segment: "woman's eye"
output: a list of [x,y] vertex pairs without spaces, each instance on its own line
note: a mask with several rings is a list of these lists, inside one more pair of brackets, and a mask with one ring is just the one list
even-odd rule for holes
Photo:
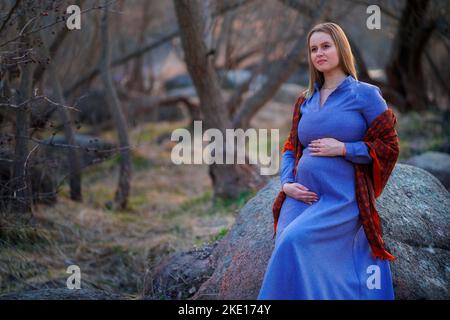
[[316,50],[316,48],[311,49],[312,52],[315,52]]

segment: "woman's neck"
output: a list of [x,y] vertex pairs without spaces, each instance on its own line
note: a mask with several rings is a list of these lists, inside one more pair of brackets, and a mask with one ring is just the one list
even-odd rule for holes
[[322,87],[323,88],[325,89],[329,89],[336,88],[347,76],[342,70],[338,69],[323,74],[324,78],[324,83]]

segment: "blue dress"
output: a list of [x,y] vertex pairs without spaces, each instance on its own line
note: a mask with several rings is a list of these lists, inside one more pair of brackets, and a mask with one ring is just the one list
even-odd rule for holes
[[[258,299],[290,300],[297,299],[395,299],[389,261],[373,258],[359,215],[355,194],[355,175],[353,163],[367,164],[372,161],[367,147],[362,140],[368,128],[376,117],[386,110],[387,106],[378,87],[358,81],[349,74],[331,94],[320,108],[320,87],[316,82],[314,94],[300,105],[302,115],[298,128],[299,141],[305,148],[298,163],[296,177],[292,176],[295,163],[294,152],[288,151],[283,152],[280,174],[281,183],[292,182],[300,183],[318,195],[318,200],[310,205],[306,203],[287,196],[281,208],[274,248],[265,273]],[[346,144],[346,157],[312,156],[307,145],[313,140],[327,137],[334,138]]]

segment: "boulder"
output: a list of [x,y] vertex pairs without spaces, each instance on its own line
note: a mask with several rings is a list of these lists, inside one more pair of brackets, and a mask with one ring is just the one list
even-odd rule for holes
[[193,86],[189,86],[187,87],[179,88],[175,88],[167,91],[167,95],[171,97],[177,97],[182,96],[189,97],[194,98],[192,97],[197,97],[197,93],[195,87]]
[[175,299],[186,299],[191,297],[212,274],[215,270],[209,260],[211,253],[218,242],[206,245],[200,248],[195,248],[185,252],[178,252],[163,259],[153,271],[151,279],[151,291],[146,291],[146,299],[170,300]]
[[101,125],[106,128],[110,128],[112,124],[112,118],[111,114],[104,91],[97,90],[93,90],[86,93],[80,98],[76,101],[76,108],[80,111],[76,113],[79,121],[83,124],[88,124],[97,127]]
[[183,88],[189,87],[193,87],[194,85],[192,79],[189,74],[181,74],[171,78],[164,82],[164,87],[166,91]]
[[[387,185],[381,196],[377,200],[377,206],[381,219],[386,246],[398,258],[391,263],[396,299],[450,299],[450,194],[437,179],[426,171],[410,165],[397,164]],[[253,198],[242,208],[234,225],[225,238],[218,243],[207,259],[209,266],[202,266],[205,276],[209,276],[209,270],[215,270],[191,298],[193,299],[256,299],[274,244],[272,229],[273,221],[271,209],[273,201],[280,188],[279,178],[274,178]],[[189,275],[185,275],[183,279],[189,279]]]
[[[116,148],[116,144],[108,141],[103,140],[95,136],[80,134],[74,134],[74,145],[79,146],[80,166],[84,168],[103,161],[107,159],[118,152]],[[62,171],[60,175],[66,175],[70,169],[67,158],[69,149],[63,146],[67,144],[65,136],[59,135],[54,136],[54,137],[43,139],[38,155],[39,160],[46,161],[46,165],[51,169],[53,173]]]
[[221,86],[226,89],[232,89],[236,88],[245,82],[246,82],[250,79],[252,74],[251,71],[243,69],[229,70],[223,70],[223,69],[218,72],[221,82]]
[[[250,79],[252,75],[251,71],[245,69],[241,69],[229,70],[219,69],[218,73],[220,84],[223,89],[234,89],[238,87],[242,84],[246,82]],[[184,89],[188,90],[186,92],[190,97],[194,93],[193,89],[195,88],[191,78],[188,74],[182,74],[174,77],[168,80],[164,83],[164,87],[167,92],[177,92],[178,95]],[[254,91],[259,89],[267,80],[267,77],[263,75],[257,75],[252,81],[250,87],[250,91]]]
[[[68,161],[68,148],[59,145],[67,145],[66,137],[58,135],[51,138],[43,139],[40,147],[30,159],[30,169],[33,197],[34,200],[42,203],[51,204],[55,203],[58,190],[62,180],[68,177],[72,169]],[[81,170],[91,165],[97,164],[107,159],[118,152],[115,144],[98,138],[94,136],[76,134],[74,137],[74,145],[80,146],[78,152]],[[2,167],[0,161],[0,168]]]
[[446,153],[439,152],[433,151],[428,151],[424,153],[410,158],[405,163],[421,168],[429,172],[438,178],[447,189],[450,190],[450,155]]

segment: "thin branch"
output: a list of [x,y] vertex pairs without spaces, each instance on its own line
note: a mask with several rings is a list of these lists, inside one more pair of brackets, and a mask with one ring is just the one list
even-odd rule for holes
[[[152,42],[145,46],[123,56],[113,61],[111,65],[114,66],[118,66],[126,62],[131,59],[136,58],[151,50],[152,50],[169,41],[179,35],[178,30],[172,32],[153,42]],[[98,65],[86,74],[86,75],[82,77],[73,84],[66,90],[65,89],[64,95],[67,96],[72,92],[78,88],[83,84],[95,78],[100,73],[100,69]]]
[[[27,36],[33,34],[40,31],[51,27],[62,22],[66,22],[65,17],[61,19],[57,17],[56,21],[47,25],[41,27],[37,29],[30,31],[27,33],[22,33],[24,34],[19,33],[19,35],[14,38],[0,44],[0,48],[25,36]],[[98,9],[102,9],[102,7],[101,6],[97,6],[81,11],[80,14],[81,14],[94,10]],[[65,13],[66,16],[69,16],[69,13]]]
[[67,106],[53,101],[47,97],[45,96],[36,96],[34,97],[29,99],[23,102],[18,105],[9,103],[0,103],[0,107],[9,107],[15,109],[24,109],[27,104],[34,101],[41,99],[42,99],[56,106],[69,109],[78,112],[80,112],[80,110],[74,107]]
[[[396,15],[393,11],[391,11],[384,6],[382,6],[378,4],[376,4],[384,14],[397,21],[401,20],[400,19],[400,16]],[[362,0],[346,0],[348,1],[355,4],[367,7],[374,4],[373,2],[370,2]]]
[[[25,30],[28,26],[29,25],[35,20],[38,18],[36,17],[31,18],[23,27],[21,31],[20,29],[19,36],[18,35],[19,39],[21,36],[22,38]],[[31,33],[26,34],[28,35]]]
[[135,149],[139,147],[138,145],[134,146],[114,147],[115,148],[105,149],[100,149],[92,147],[88,147],[77,145],[73,145],[65,143],[57,143],[53,142],[53,136],[51,141],[46,141],[32,137],[28,136],[24,136],[18,135],[16,137],[28,139],[40,145],[51,146],[53,147],[64,148],[82,149],[88,152],[103,153],[110,153],[116,151],[131,150]]
[[[173,31],[161,37],[161,38],[131,52],[113,61],[112,62],[111,66],[118,66],[134,58],[139,57],[148,52],[173,39],[174,38],[179,36],[179,30],[177,29]],[[96,65],[92,70],[78,80],[73,84],[66,90],[65,89],[64,95],[67,96],[72,92],[78,88],[85,83],[94,79],[100,73],[100,69]],[[239,7],[248,4],[254,0],[247,0],[245,1],[239,1],[233,4],[227,6],[218,10],[213,13],[213,18],[234,10]]]
[[14,6],[12,7],[3,23],[0,27],[0,35],[6,25],[9,21],[14,12],[19,6],[22,0],[16,0],[16,2]]
[[442,87],[448,92],[450,92],[450,87],[446,81],[444,80],[440,71],[436,65],[434,63],[427,49],[424,49],[425,56],[430,66],[437,78]]
[[[302,65],[301,58],[304,54],[306,38],[306,34],[303,34],[296,42],[293,47],[284,59],[274,68],[265,73],[267,80],[252,96],[248,98],[240,108],[235,113],[232,120],[233,127],[239,127],[243,128],[247,127],[251,119],[265,104],[276,92],[279,88],[289,77],[296,70]],[[315,10],[313,15],[309,22],[309,28],[318,21],[326,14],[327,2],[322,0],[319,5]]]
[[[37,145],[33,147],[33,148],[28,154],[24,163],[23,172],[23,177],[25,177],[27,176],[26,172],[27,170],[27,164],[31,155],[39,146],[40,145]],[[27,179],[24,179],[24,185],[23,187],[18,189],[14,191],[14,198],[16,198],[16,192],[20,191],[25,190],[28,188]]]

